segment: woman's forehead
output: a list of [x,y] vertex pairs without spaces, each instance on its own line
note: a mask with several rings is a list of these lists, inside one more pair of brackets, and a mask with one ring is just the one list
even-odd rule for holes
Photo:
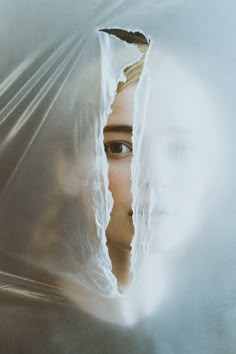
[[134,97],[136,88],[137,86],[137,82],[126,87],[120,92],[116,95],[114,101],[112,105],[112,111],[108,118],[107,124],[131,125],[133,124],[134,100]]

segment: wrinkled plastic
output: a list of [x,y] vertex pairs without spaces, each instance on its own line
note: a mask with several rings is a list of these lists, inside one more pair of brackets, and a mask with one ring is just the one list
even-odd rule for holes
[[[218,1],[89,1],[17,1],[9,2],[1,0],[0,137],[0,300],[1,306],[0,353],[130,353],[235,354],[235,217],[234,116],[235,48],[232,35],[235,31],[235,6],[232,0],[224,4]],[[114,201],[109,189],[108,164],[104,150],[103,131],[115,100],[118,81],[125,80],[123,69],[138,60],[141,56],[138,47],[101,30],[114,28],[143,33],[149,42],[144,67],[134,96],[133,155],[131,169],[131,183],[134,232],[130,253],[130,270],[133,276],[126,291],[120,292],[107,247],[106,231]]]

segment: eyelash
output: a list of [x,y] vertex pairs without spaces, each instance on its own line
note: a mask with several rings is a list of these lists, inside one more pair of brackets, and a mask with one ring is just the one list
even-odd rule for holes
[[[110,154],[110,157],[121,158],[123,154],[124,155],[131,153],[132,153],[132,145],[126,142],[122,141],[111,141],[113,142],[109,142],[104,145],[105,152],[108,157],[109,157]],[[130,150],[126,152],[120,152],[114,153],[116,152],[108,151],[108,149],[113,145],[122,145],[126,147],[126,148]]]

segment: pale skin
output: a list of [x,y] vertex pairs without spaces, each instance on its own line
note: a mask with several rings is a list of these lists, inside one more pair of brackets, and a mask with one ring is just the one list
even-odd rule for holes
[[109,224],[106,230],[107,242],[109,253],[112,263],[112,272],[117,278],[119,290],[123,292],[133,275],[129,272],[131,243],[133,237],[134,231],[132,216],[131,172],[131,164],[133,152],[132,147],[132,134],[133,118],[134,96],[137,84],[133,83],[126,87],[117,94],[112,105],[112,112],[108,118],[107,124],[104,129],[104,145],[109,167],[109,188],[113,197],[114,203]]

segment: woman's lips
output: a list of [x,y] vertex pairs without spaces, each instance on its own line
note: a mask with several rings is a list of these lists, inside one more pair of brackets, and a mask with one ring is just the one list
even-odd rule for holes
[[107,240],[107,245],[109,249],[109,246],[114,248],[117,249],[125,251],[131,251],[131,247],[130,245],[126,245],[122,243],[118,243],[113,241]]

